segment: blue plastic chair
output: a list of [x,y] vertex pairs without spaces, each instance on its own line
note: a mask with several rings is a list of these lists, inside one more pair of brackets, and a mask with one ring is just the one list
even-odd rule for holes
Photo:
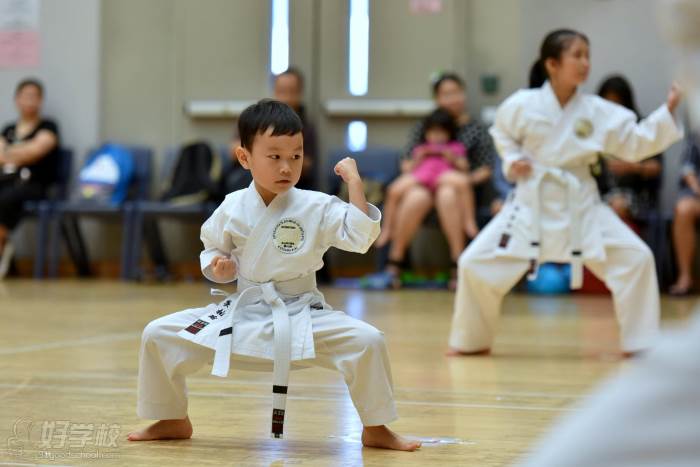
[[333,171],[334,166],[341,160],[346,157],[351,157],[356,160],[360,174],[364,178],[375,180],[381,183],[385,186],[398,176],[400,171],[399,167],[401,151],[393,147],[381,146],[375,146],[359,152],[352,152],[346,149],[336,149],[331,152],[325,162],[324,167],[324,175],[326,179],[328,193],[333,194],[338,193],[342,181]]
[[56,178],[52,185],[48,188],[46,199],[25,202],[23,206],[25,216],[35,216],[37,220],[37,229],[35,253],[33,268],[33,278],[38,279],[43,278],[45,268],[47,260],[47,254],[49,247],[50,227],[51,215],[56,203],[65,200],[67,196],[73,161],[73,153],[72,149],[66,148],[59,148],[57,155],[58,160],[56,164]]
[[121,271],[121,276],[125,278],[128,270],[129,246],[132,242],[131,235],[131,225],[134,201],[147,199],[150,191],[153,152],[151,148],[141,146],[125,145],[131,152],[134,158],[135,167],[127,199],[122,205],[104,205],[82,200],[69,200],[56,203],[52,213],[49,253],[49,277],[57,277],[59,254],[60,254],[59,229],[66,242],[73,260],[80,276],[89,276],[90,272],[88,255],[78,221],[83,217],[90,217],[110,221],[122,222]]

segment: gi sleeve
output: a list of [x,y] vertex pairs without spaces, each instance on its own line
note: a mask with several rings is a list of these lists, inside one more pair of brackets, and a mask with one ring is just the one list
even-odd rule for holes
[[628,162],[638,162],[662,152],[683,137],[683,131],[681,127],[675,120],[665,104],[660,107],[647,117],[637,123],[637,117],[633,112],[619,105],[600,99],[599,98],[596,121],[602,122],[603,153],[608,153]]
[[517,127],[522,108],[519,97],[519,92],[505,100],[498,109],[496,115],[493,125],[489,131],[497,150],[502,160],[502,171],[507,180],[512,181],[507,178],[513,163],[525,157],[521,147],[521,140]]
[[203,274],[209,281],[220,283],[233,282],[237,277],[237,273],[231,281],[227,281],[221,282],[215,279],[210,264],[214,257],[219,256],[230,257],[236,264],[236,271],[238,271],[238,260],[232,253],[235,247],[231,238],[230,234],[226,232],[225,227],[228,221],[225,208],[226,203],[224,201],[205,222],[202,226],[200,236],[204,249],[200,254],[200,266]]
[[361,253],[365,253],[370,247],[379,235],[380,229],[381,213],[377,207],[369,203],[367,215],[351,203],[346,203],[337,197],[333,196],[326,205],[321,227],[323,232],[323,248],[335,247],[347,251]]

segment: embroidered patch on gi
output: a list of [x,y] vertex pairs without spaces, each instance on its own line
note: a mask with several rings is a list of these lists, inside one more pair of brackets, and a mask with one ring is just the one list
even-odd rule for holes
[[576,121],[574,129],[576,136],[582,139],[589,138],[592,134],[594,129],[593,124],[590,120],[582,118]]
[[291,254],[297,252],[303,244],[305,239],[305,234],[304,230],[299,222],[292,219],[287,218],[281,220],[276,226],[273,232],[273,243],[278,250],[287,254]]
[[205,321],[201,320],[198,320],[192,324],[185,329],[187,331],[193,334],[196,334],[209,324]]

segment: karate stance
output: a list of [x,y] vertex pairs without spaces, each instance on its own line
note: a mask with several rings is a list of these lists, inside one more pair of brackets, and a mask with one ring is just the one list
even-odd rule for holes
[[[696,306],[694,318],[683,328],[665,331],[655,348],[631,367],[627,368],[602,385],[554,428],[520,466],[525,467],[577,467],[600,466],[631,467],[697,467],[700,463],[700,444],[698,440],[700,429],[700,358],[700,314]],[[695,0],[665,0],[658,2],[663,30],[676,46],[680,75],[685,78],[689,95],[691,122],[694,131],[700,130],[700,54],[700,37],[697,33],[700,22],[700,4]]]
[[251,171],[253,180],[249,187],[229,194],[200,230],[204,249],[200,256],[203,275],[216,283],[227,283],[237,280],[238,292],[227,297],[220,303],[167,315],[148,324],[143,333],[140,357],[137,412],[140,417],[161,420],[128,436],[130,440],[191,438],[192,426],[188,417],[185,377],[214,359],[212,374],[225,378],[230,366],[265,371],[273,370],[273,399],[272,436],[282,438],[290,363],[297,367],[318,366],[341,371],[363,424],[362,442],[365,446],[410,451],[420,448],[420,442],[405,440],[384,426],[397,418],[393,395],[391,374],[383,334],[370,325],[331,308],[316,287],[315,272],[322,267],[322,254],[332,246],[353,252],[366,252],[379,234],[380,214],[377,208],[366,201],[361,180],[354,159],[347,158],[336,164],[335,171],[348,185],[350,204],[322,193],[296,189],[303,165],[302,122],[290,107],[274,100],[263,100],[245,109],[238,122],[241,145],[235,153],[242,166]]
[[583,264],[604,281],[612,293],[616,315],[621,331],[621,349],[627,355],[649,348],[658,334],[659,322],[659,295],[653,256],[648,247],[601,201],[589,167],[601,152],[611,154],[625,161],[636,162],[661,152],[683,136],[672,115],[680,99],[677,89],[672,87],[666,103],[638,124],[634,112],[594,95],[583,95],[579,89],[589,75],[589,41],[585,35],[571,30],[556,30],[543,40],[540,57],[549,79],[541,88],[517,91],[499,107],[491,133],[502,158],[505,175],[517,185],[503,209],[460,256],[458,286],[449,345],[449,355],[487,353],[492,345],[503,297],[527,271],[531,278],[536,276],[538,264],[545,262],[567,262],[571,264],[571,288],[581,288]]

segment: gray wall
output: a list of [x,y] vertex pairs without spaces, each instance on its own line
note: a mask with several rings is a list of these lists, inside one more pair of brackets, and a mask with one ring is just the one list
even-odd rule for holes
[[[205,138],[218,145],[229,140],[234,119],[191,119],[181,111],[188,99],[256,99],[270,94],[269,65],[270,1],[245,0],[67,0],[42,4],[43,64],[36,74],[47,81],[47,111],[60,119],[66,142],[82,151],[97,140],[112,139],[154,146],[159,166],[163,149],[196,138]],[[568,26],[583,30],[591,37],[593,70],[586,90],[593,91],[602,77],[613,72],[624,72],[635,86],[641,110],[647,114],[663,100],[672,74],[669,55],[656,30],[652,0],[444,0],[441,14],[415,16],[409,12],[409,0],[372,0],[370,9],[370,33],[371,41],[369,98],[429,98],[429,75],[435,71],[452,69],[467,77],[470,112],[478,117],[483,106],[495,105],[526,82],[528,70],[544,34],[555,27]],[[323,152],[343,144],[348,118],[328,118],[320,109],[324,99],[347,98],[347,0],[291,0],[291,61],[307,74],[307,103],[320,134]],[[401,118],[370,118],[368,144],[402,145],[413,120]],[[169,248],[176,260],[190,258],[197,250],[196,229],[167,225]],[[107,245],[118,245],[118,230],[92,226],[88,245],[99,257],[117,258],[119,253]],[[4,120],[12,116],[11,92],[16,80],[26,72],[0,72],[0,116]],[[669,208],[677,175],[676,148],[667,159],[665,203]],[[482,74],[498,74],[501,87],[497,95],[487,96],[479,89]]]
[[[41,45],[41,62],[39,68],[23,69],[0,69],[0,122],[5,123],[16,119],[13,96],[16,83],[27,75],[40,78],[44,84],[46,93],[44,113],[58,120],[63,145],[72,148],[80,155],[98,139],[101,115],[100,108],[100,44],[101,2],[92,0],[42,1],[40,23]],[[33,238],[33,223],[24,223],[16,233],[16,238]],[[33,253],[34,246],[18,241],[19,257]]]

